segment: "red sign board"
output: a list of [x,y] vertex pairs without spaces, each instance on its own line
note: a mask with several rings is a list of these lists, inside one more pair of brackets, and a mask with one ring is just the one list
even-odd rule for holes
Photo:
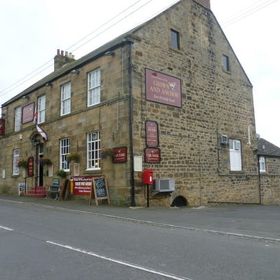
[[182,106],[181,80],[177,78],[158,72],[146,68],[146,99],[150,101],[166,104],[171,106],[180,107]]
[[147,147],[158,147],[159,145],[159,141],[158,126],[157,122],[153,121],[146,121],[145,125],[146,135],[146,143]]
[[23,124],[33,121],[34,115],[34,108],[35,104],[33,103],[31,103],[23,107],[22,112],[22,122]]
[[148,163],[155,164],[160,163],[161,159],[160,149],[158,148],[146,148],[144,151],[144,159],[146,163]]
[[116,148],[113,148],[113,163],[126,163],[127,161],[127,147],[120,147]]
[[27,171],[28,177],[33,177],[34,175],[34,157],[29,157],[27,163],[28,163],[27,166]]
[[77,177],[73,177],[73,194],[82,196],[83,195],[90,195],[93,185],[93,177],[91,176],[75,176]]
[[5,134],[5,119],[0,119],[0,136],[6,135]]

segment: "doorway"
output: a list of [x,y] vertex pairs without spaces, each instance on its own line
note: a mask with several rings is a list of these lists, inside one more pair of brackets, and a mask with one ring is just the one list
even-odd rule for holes
[[44,184],[44,170],[43,166],[44,148],[44,144],[40,143],[39,142],[36,146],[36,182],[37,186],[43,186]]

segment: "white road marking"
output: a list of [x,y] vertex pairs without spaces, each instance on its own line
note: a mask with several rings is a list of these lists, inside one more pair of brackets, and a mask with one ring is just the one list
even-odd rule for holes
[[13,229],[3,226],[0,225],[0,229],[2,229],[8,231],[15,231]]
[[158,271],[148,268],[138,265],[119,260],[103,256],[90,251],[82,250],[84,249],[75,248],[71,246],[57,243],[55,242],[49,241],[45,241],[49,244],[56,246],[73,251],[91,256],[107,261],[119,264],[120,265],[129,267],[138,270],[144,271],[153,274],[176,280],[192,280],[191,278],[187,278],[170,274],[164,272]]

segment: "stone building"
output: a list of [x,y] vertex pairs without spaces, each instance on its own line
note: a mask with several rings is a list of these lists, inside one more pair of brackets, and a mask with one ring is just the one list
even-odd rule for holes
[[[28,185],[49,185],[58,170],[63,169],[69,172],[68,154],[77,154],[80,159],[76,172],[83,176],[106,176],[112,202],[116,205],[144,205],[146,193],[141,177],[142,169],[153,169],[153,179],[173,179],[169,180],[156,180],[157,185],[151,193],[151,205],[176,205],[176,200],[192,205],[204,205],[212,202],[259,203],[260,194],[257,163],[257,150],[252,85],[210,8],[210,0],[182,0],[154,18],[77,60],[67,52],[59,51],[54,59],[55,71],[2,105],[5,133],[0,139],[1,174],[0,186],[16,191],[16,185],[24,180],[17,161],[34,158],[34,174],[26,179]],[[175,191],[161,192],[161,184],[165,183],[171,191],[175,182]],[[41,163],[47,158],[50,164],[45,166]],[[34,117],[38,125],[34,125]]]
[[258,139],[258,151],[259,173],[259,184],[261,196],[260,198],[262,204],[280,204],[280,148],[262,138]]

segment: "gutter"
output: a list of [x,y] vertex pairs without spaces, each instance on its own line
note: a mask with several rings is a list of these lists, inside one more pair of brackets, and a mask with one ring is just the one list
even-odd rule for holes
[[129,143],[130,163],[130,204],[131,208],[136,206],[135,197],[135,189],[134,168],[134,156],[133,135],[133,103],[132,82],[132,46],[133,42],[129,38],[128,41],[128,83],[129,89],[128,87],[129,103]]

